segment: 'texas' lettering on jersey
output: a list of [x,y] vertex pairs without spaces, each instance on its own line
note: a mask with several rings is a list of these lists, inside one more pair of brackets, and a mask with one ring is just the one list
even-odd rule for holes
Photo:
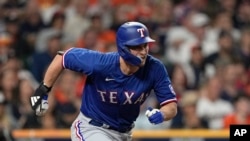
[[146,93],[143,93],[139,95],[139,96],[134,93],[135,92],[128,92],[126,91],[122,93],[124,95],[120,96],[119,95],[119,100],[118,97],[118,93],[114,91],[115,92],[110,92],[102,91],[98,90],[99,95],[100,93],[101,99],[104,103],[105,102],[116,104],[118,104],[118,101],[122,104],[120,105],[131,104],[139,104],[143,103],[148,96],[150,94]]

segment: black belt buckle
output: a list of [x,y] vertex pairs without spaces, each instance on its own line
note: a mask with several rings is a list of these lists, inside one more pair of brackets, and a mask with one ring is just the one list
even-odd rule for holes
[[92,119],[92,120],[89,121],[89,124],[96,126],[105,128],[109,129],[111,127],[108,125],[103,123]]
[[131,127],[123,127],[119,128],[111,127],[108,129],[111,129],[122,133],[126,133],[128,132],[133,128]]
[[124,133],[128,132],[132,129],[129,127],[128,128],[124,128],[118,129],[119,132]]
[[89,124],[100,127],[102,126],[102,123],[94,120],[90,120],[89,123]]

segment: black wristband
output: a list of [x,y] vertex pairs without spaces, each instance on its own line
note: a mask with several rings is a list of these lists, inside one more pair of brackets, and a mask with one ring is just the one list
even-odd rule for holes
[[52,87],[45,86],[47,85],[43,82],[42,82],[39,87],[40,87],[40,89],[44,91],[46,93],[50,92],[52,88]]
[[50,92],[52,87],[50,87],[46,86],[42,81],[39,86],[35,91],[33,97],[32,95],[30,99],[31,105],[33,110],[37,110],[35,109],[40,105],[42,100],[44,97],[45,96],[47,96],[49,92]]

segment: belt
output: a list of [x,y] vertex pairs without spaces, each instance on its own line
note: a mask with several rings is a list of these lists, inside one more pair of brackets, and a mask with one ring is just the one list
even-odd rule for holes
[[109,129],[117,131],[123,133],[129,132],[133,127],[133,126],[130,127],[118,128],[105,124],[99,121],[95,120],[94,121],[93,119],[89,121],[89,124],[99,127],[106,128],[104,129]]

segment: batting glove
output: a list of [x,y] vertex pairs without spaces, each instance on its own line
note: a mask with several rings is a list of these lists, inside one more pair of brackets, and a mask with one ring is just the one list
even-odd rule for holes
[[48,100],[48,96],[46,95],[44,95],[41,101],[41,105],[40,103],[36,109],[36,115],[39,116],[44,116],[47,111],[49,107]]
[[52,89],[46,86],[42,83],[41,83],[39,87],[36,90],[33,96],[30,97],[30,101],[32,109],[36,112],[36,115],[41,116],[43,116],[47,110],[48,108],[48,92]]
[[162,112],[158,109],[154,109],[150,107],[149,107],[145,114],[148,118],[151,123],[154,124],[158,124],[163,122],[164,121],[164,117]]

